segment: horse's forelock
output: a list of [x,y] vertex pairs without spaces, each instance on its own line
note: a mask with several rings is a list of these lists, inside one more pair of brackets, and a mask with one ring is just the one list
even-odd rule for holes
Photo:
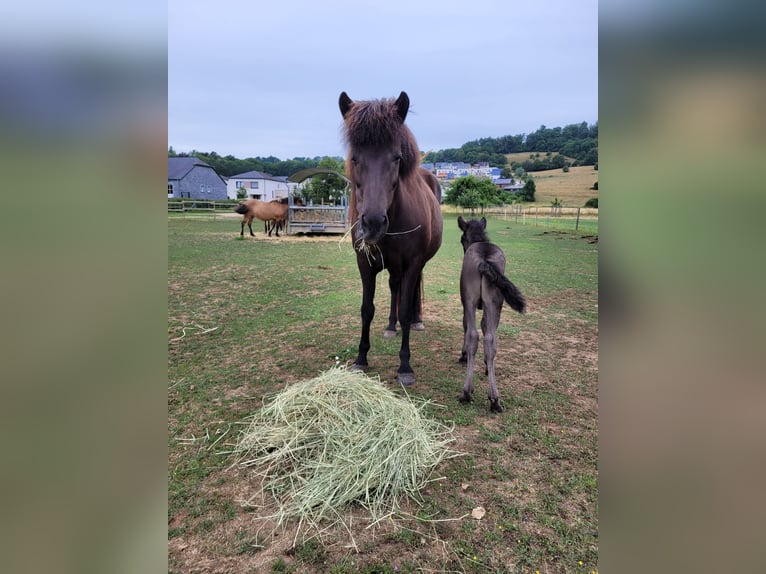
[[402,121],[397,108],[396,99],[378,99],[380,100],[356,101],[345,117],[345,136],[350,148],[379,147],[385,147],[397,142],[401,142],[401,151],[402,157],[400,167],[401,176],[407,176],[418,166],[420,154],[413,134]]

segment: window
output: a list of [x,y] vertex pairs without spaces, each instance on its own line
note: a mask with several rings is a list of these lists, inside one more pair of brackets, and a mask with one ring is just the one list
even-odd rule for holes
[[243,182],[241,181],[236,181],[235,185],[236,189],[238,189],[244,187]]
[[168,196],[173,196],[174,194],[174,188],[173,184],[168,184]]
[[253,189],[258,189],[259,187],[258,182],[256,181],[254,181],[250,183],[250,188]]

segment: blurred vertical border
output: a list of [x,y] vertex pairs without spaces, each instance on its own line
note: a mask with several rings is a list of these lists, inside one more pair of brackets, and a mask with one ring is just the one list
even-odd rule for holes
[[145,572],[166,570],[166,386],[166,213],[163,194],[167,144],[167,5],[144,0],[120,4],[76,0],[69,2],[6,3],[0,10],[0,179],[2,186],[0,213],[1,287],[0,450],[3,454],[0,488],[3,504],[0,538],[0,569],[4,572]]
[[764,563],[762,535],[766,509],[763,487],[766,422],[764,267],[766,120],[766,9],[762,3],[746,2],[649,0],[639,2],[605,1],[600,4],[599,35],[600,227],[600,572],[644,572],[658,567],[667,572],[760,572]]

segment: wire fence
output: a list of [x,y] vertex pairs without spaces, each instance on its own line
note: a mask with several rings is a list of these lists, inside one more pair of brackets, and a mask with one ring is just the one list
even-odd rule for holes
[[[471,217],[492,216],[505,221],[523,225],[530,225],[588,234],[598,234],[598,208],[551,206],[535,206],[516,204],[515,205],[486,207],[473,210],[443,205],[442,210],[445,215],[451,214]],[[197,217],[214,217],[223,213],[232,214],[237,201],[168,200],[168,215],[175,217],[192,218]]]
[[502,220],[523,225],[530,225],[590,234],[598,234],[598,208],[550,206],[533,206],[517,204],[518,205],[484,207],[473,210],[449,206],[443,206],[443,212],[468,217],[492,216]]

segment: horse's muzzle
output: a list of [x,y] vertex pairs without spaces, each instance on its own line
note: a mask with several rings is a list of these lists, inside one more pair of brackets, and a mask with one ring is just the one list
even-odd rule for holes
[[385,214],[381,216],[374,216],[362,215],[360,219],[360,237],[367,243],[375,245],[384,238],[388,229],[388,218]]

